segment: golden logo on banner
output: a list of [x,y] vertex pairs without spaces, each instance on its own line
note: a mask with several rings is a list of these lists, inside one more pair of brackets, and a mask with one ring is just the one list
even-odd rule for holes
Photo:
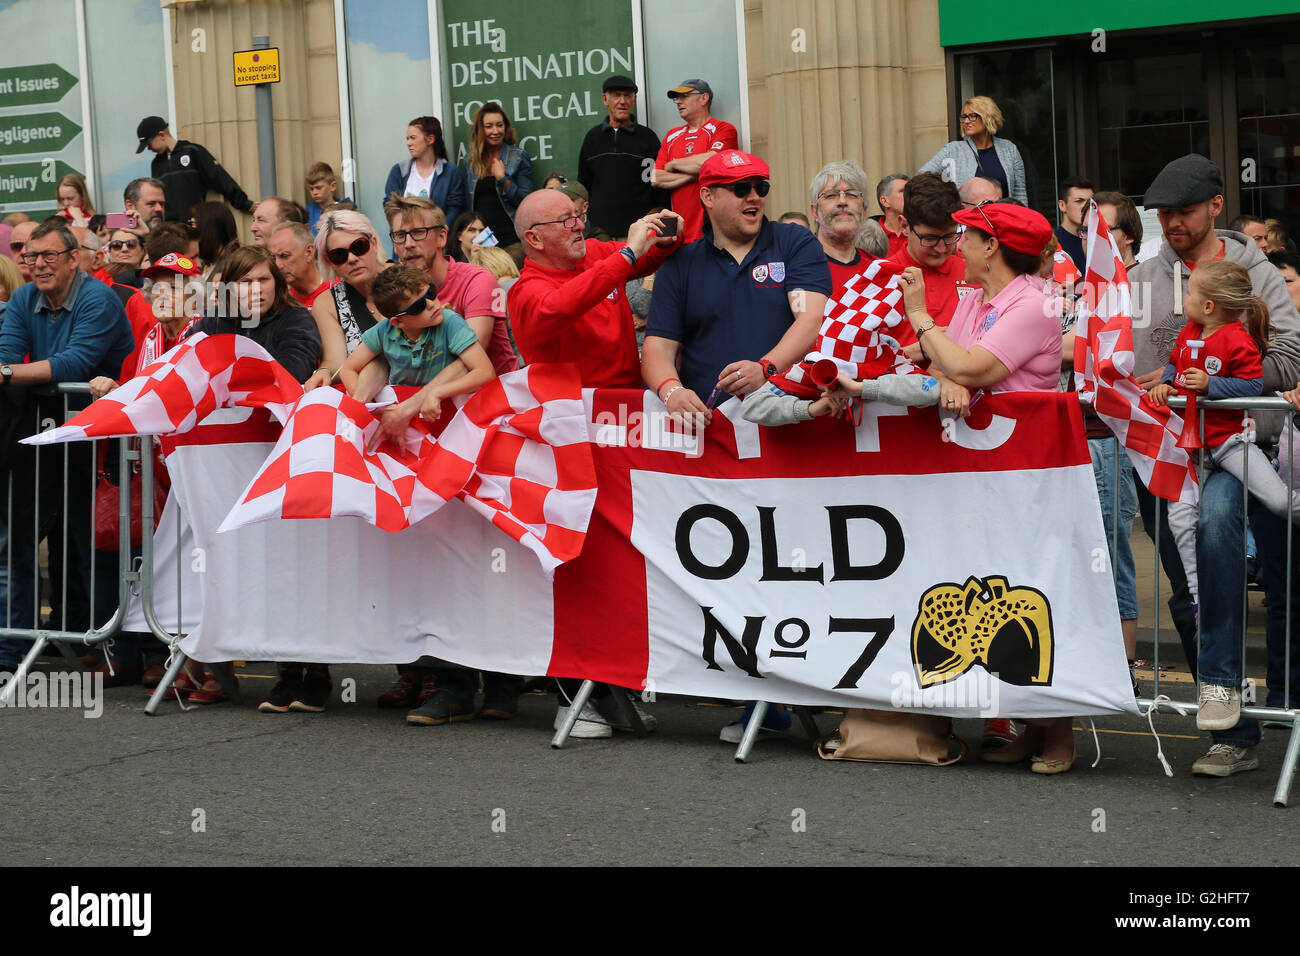
[[934,585],[922,595],[912,631],[912,659],[921,688],[954,680],[977,664],[1012,685],[1050,685],[1053,665],[1053,643],[1050,605],[1044,594],[1030,587],[1009,587],[1006,577],[992,576],[982,579],[970,576],[963,586],[950,582]]

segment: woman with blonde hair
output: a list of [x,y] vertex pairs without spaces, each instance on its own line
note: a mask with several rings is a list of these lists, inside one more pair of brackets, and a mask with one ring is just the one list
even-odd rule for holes
[[471,129],[469,153],[460,163],[465,174],[465,208],[474,212],[495,235],[499,244],[514,260],[517,266],[523,266],[523,246],[514,229],[513,218],[521,200],[534,190],[532,162],[528,154],[516,144],[516,134],[502,106],[495,102],[487,102],[476,112]]
[[958,185],[977,175],[1000,182],[1004,195],[1027,205],[1028,201],[1023,160],[1016,145],[1007,139],[999,139],[994,135],[1005,125],[1002,112],[994,101],[986,96],[974,96],[963,103],[959,117],[962,139],[949,142],[921,167],[920,172],[936,172]]
[[84,227],[96,213],[88,195],[88,191],[84,178],[77,173],[68,173],[61,178],[56,189],[56,198],[61,214],[70,220],[72,225]]

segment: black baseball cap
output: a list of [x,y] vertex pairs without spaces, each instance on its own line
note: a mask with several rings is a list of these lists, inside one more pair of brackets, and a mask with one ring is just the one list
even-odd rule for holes
[[160,116],[147,116],[138,124],[136,134],[140,138],[136,153],[142,152],[153,138],[168,128],[168,122]]
[[602,93],[619,90],[629,90],[633,92],[639,92],[638,87],[633,79],[624,75],[612,75],[605,80],[602,87]]

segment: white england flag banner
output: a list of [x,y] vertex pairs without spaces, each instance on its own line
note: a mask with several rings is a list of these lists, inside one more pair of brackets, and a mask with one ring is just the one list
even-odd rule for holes
[[[1040,717],[1135,712],[1102,522],[1077,401],[1070,395],[1020,393],[987,396],[967,421],[942,424],[934,410],[867,404],[860,425],[837,418],[765,430],[742,420],[737,401],[725,403],[702,439],[676,434],[649,392],[585,391],[599,492],[582,551],[549,579],[524,546],[456,501],[401,533],[386,533],[357,518],[267,522],[219,534],[215,531],[273,448],[277,426],[268,420],[189,433],[167,458],[205,560],[202,624],[181,646],[198,660],[251,659],[400,663],[428,654],[487,671],[577,677],[666,693],[984,716]],[[158,569],[160,590],[176,577]]]

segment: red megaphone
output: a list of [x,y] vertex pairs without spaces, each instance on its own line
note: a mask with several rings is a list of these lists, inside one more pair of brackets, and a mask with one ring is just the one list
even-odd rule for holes
[[[1186,394],[1186,403],[1183,413],[1183,429],[1176,443],[1177,447],[1190,451],[1201,449],[1203,445],[1200,436],[1200,424],[1196,401],[1197,393],[1189,390]],[[1202,340],[1188,340],[1186,346],[1190,351],[1190,362],[1187,368],[1203,368],[1203,359],[1199,358],[1199,353],[1206,343]]]
[[831,359],[824,358],[814,363],[810,373],[811,382],[819,388],[828,388],[837,382],[839,372],[837,364]]

